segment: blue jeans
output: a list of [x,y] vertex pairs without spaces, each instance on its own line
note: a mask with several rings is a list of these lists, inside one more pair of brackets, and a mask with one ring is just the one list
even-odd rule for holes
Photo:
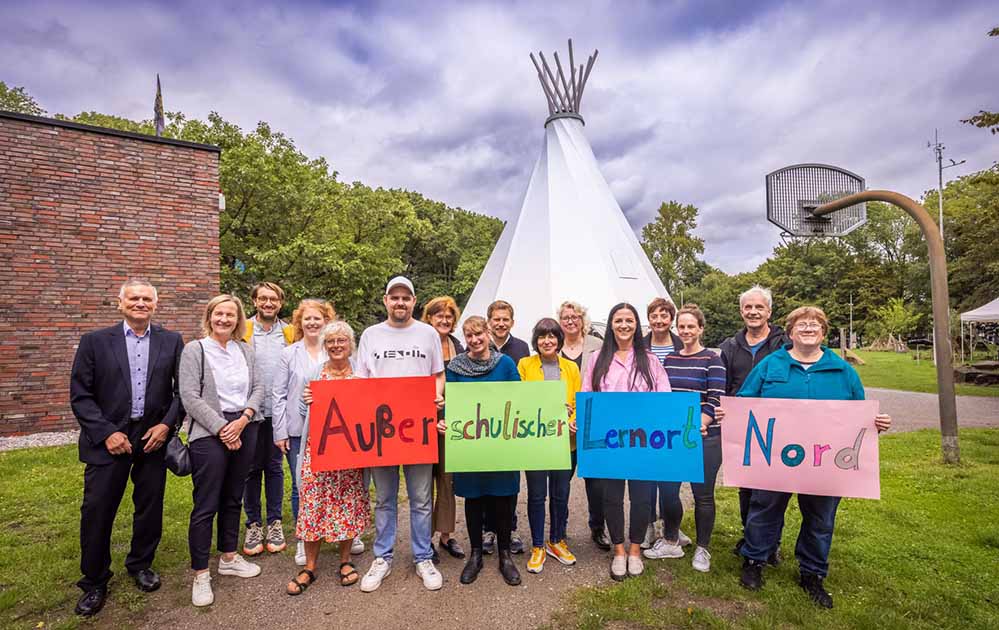
[[[247,525],[252,523],[269,524],[282,518],[283,497],[284,487],[282,454],[279,448],[274,445],[272,419],[268,417],[263,420],[259,426],[255,451],[246,480],[243,500]],[[261,476],[263,478],[266,495],[266,523],[261,519]]]
[[292,513],[295,520],[297,522],[299,506],[299,491],[297,483],[298,473],[297,469],[302,440],[302,436],[289,436],[289,446],[288,451],[285,456],[287,460],[291,474],[291,497]]
[[[415,562],[431,559],[433,554],[431,545],[432,529],[432,500],[433,464],[411,464],[402,466],[405,477],[410,508],[411,546]],[[388,561],[392,560],[397,529],[398,496],[399,484],[399,466],[384,466],[371,469],[376,491],[374,556],[382,558]]]
[[527,509],[533,547],[542,548],[544,544],[545,507],[546,494],[550,495],[549,504],[549,542],[556,543],[565,539],[568,519],[568,505],[570,490],[570,483],[575,470],[575,452],[572,451],[572,467],[568,470],[536,471],[525,471],[528,492]]
[[[828,573],[828,556],[831,547],[836,511],[841,498],[802,494],[798,494],[798,504],[803,518],[795,549],[795,553],[801,572],[826,577]],[[745,557],[758,562],[764,562],[778,548],[786,509],[791,497],[790,493],[753,489],[744,535],[745,543],[739,552]]]

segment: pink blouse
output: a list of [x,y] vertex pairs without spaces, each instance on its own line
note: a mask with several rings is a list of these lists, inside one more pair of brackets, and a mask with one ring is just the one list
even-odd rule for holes
[[[625,392],[632,391],[643,392],[647,391],[666,392],[671,391],[668,376],[662,364],[651,352],[647,352],[649,366],[654,386],[652,390],[648,389],[646,381],[640,374],[635,376],[634,389],[630,388],[634,363],[634,350],[632,349],[623,363],[615,356],[601,382],[600,392]],[[584,374],[581,392],[592,392],[592,374],[600,352],[595,352],[590,355]]]

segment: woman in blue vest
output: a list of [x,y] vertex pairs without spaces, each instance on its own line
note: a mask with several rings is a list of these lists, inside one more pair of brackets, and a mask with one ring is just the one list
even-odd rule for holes
[[[752,370],[737,395],[743,397],[837,400],[864,400],[865,392],[857,373],[848,363],[822,344],[828,329],[828,319],[819,307],[803,306],[788,314],[787,328],[792,344],[769,355]],[[820,607],[831,608],[834,602],[822,583],[828,572],[828,560],[839,497],[798,494],[798,504],[803,517],[795,551],[800,570],[799,584]],[[741,577],[741,584],[749,590],[759,590],[763,585],[762,571],[768,558],[779,545],[784,515],[792,493],[755,489],[752,493],[744,534],[746,543],[739,550],[744,559]],[[879,433],[888,430],[892,420],[886,413],[875,416],[875,424]]]

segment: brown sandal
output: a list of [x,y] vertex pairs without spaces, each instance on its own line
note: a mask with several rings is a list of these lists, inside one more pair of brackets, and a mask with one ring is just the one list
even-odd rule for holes
[[[340,564],[340,571],[339,569],[341,586],[347,587],[357,583],[359,579],[359,575],[356,570],[356,566],[351,562],[344,562]],[[342,572],[344,567],[350,567],[350,571],[346,573]]]
[[[315,582],[317,578],[313,572],[307,569],[302,569],[291,582],[290,582],[286,591],[288,595],[295,596],[299,595],[305,592],[305,590]],[[304,574],[308,576],[309,580],[308,582],[303,582],[298,579]]]

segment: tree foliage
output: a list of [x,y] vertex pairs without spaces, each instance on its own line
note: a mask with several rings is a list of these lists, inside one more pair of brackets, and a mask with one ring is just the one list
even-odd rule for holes
[[45,111],[34,98],[27,93],[24,87],[8,87],[5,82],[0,81],[0,110],[33,115],[44,115]]
[[[360,327],[378,321],[384,314],[381,298],[386,281],[394,274],[408,273],[416,285],[422,303],[439,294],[451,294],[461,304],[467,299],[503,226],[500,220],[447,206],[410,191],[372,188],[360,182],[342,183],[324,158],[310,158],[301,152],[292,140],[263,121],[247,133],[213,111],[204,122],[169,111],[163,136],[220,146],[219,179],[227,203],[219,221],[222,289],[246,297],[254,283],[265,280],[278,281],[288,294],[286,311],[304,297],[331,299],[340,315]],[[136,121],[94,112],[85,112],[71,118],[77,122],[148,134],[154,133],[153,120]]]
[[642,245],[669,294],[678,294],[683,288],[692,284],[698,275],[704,275],[705,269],[698,266],[698,257],[704,253],[704,240],[692,234],[697,224],[698,209],[689,203],[685,205],[675,201],[661,203],[654,220],[642,228]]
[[[993,134],[999,134],[999,112],[980,110],[978,114],[974,115],[967,119],[962,119],[961,122],[983,128],[987,129]],[[999,37],[999,27],[995,27],[987,34],[991,37]]]

